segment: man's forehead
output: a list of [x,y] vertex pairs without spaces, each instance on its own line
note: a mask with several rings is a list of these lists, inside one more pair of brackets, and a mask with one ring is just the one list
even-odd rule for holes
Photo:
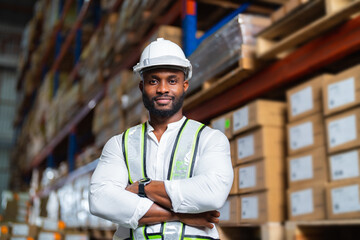
[[184,72],[180,70],[176,69],[166,68],[154,68],[156,69],[152,69],[144,72],[143,74],[144,76],[158,74],[176,74],[176,75],[180,74],[184,74]]

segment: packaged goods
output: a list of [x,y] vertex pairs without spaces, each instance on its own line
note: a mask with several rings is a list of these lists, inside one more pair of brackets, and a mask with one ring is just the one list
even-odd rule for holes
[[289,122],[293,122],[302,118],[318,113],[322,112],[323,105],[322,104],[322,93],[323,83],[326,79],[330,79],[331,75],[327,74],[323,74],[295,87],[290,89],[286,92],[287,100],[287,106],[288,118]]
[[323,147],[316,148],[309,151],[292,156],[293,157],[288,157],[287,162],[287,175],[288,181],[290,188],[297,186],[306,185],[310,185],[317,182],[321,182],[322,183],[327,182],[328,178],[327,177],[327,162],[326,151],[325,146],[321,146]]
[[326,119],[327,141],[327,145],[328,153],[333,154],[333,153],[349,149],[360,146],[360,108],[355,108],[355,109],[347,111],[343,113],[335,115]]
[[308,186],[304,186],[296,187],[288,189],[287,193],[288,197],[288,215],[290,220],[320,220],[326,218],[326,213],[325,190],[325,183],[319,184],[312,184]]
[[263,100],[257,100],[233,112],[233,116],[232,127],[233,127],[232,134],[236,135],[256,127],[261,126],[282,127],[285,123],[285,111],[286,107],[285,103],[275,101]]
[[324,129],[323,118],[321,114],[316,114],[300,120],[287,125],[288,149],[288,153],[290,156],[322,146],[325,144],[325,140]]
[[284,164],[284,159],[281,157],[269,157],[262,160],[260,160],[244,164],[242,164],[235,168],[235,173],[237,189],[237,192],[242,194],[243,193],[253,192],[263,190],[267,190],[271,188],[275,188],[277,189],[281,188],[285,188],[284,177],[285,173]]
[[285,141],[284,130],[283,128],[273,127],[264,127],[239,135],[236,139],[236,164],[240,164],[251,161],[264,158],[273,157],[284,157],[285,153],[284,148]]
[[282,222],[285,218],[285,209],[283,193],[284,189],[272,189],[266,191],[255,193],[240,195],[240,206],[239,223],[252,223],[259,224],[267,222]]
[[329,219],[351,219],[360,217],[360,179],[356,179],[352,180],[336,182],[332,182],[328,185],[326,190],[327,204],[327,214]]
[[360,104],[360,64],[336,75],[332,78],[325,80],[323,86],[323,101],[324,115],[327,116],[334,113],[342,111]]
[[271,23],[268,18],[245,14],[239,14],[216,32],[204,40],[189,58],[193,67],[193,76],[189,88],[188,93],[192,93],[202,85],[206,81],[212,78],[238,62],[243,58],[248,57],[243,55],[242,50],[244,46],[255,46],[255,35]]
[[351,150],[344,152],[332,155],[329,156],[329,171],[330,181],[336,181],[354,178],[359,178],[360,174],[359,163],[360,156],[359,158],[360,150],[358,149],[353,149],[355,150]]

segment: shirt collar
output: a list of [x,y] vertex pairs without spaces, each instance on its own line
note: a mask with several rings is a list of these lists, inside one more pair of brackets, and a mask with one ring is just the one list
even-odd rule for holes
[[[184,115],[179,121],[173,122],[168,124],[167,129],[168,130],[180,128],[186,119],[186,118]],[[147,123],[146,121],[148,131],[147,132],[149,133],[153,131],[154,129],[149,122],[148,120]]]

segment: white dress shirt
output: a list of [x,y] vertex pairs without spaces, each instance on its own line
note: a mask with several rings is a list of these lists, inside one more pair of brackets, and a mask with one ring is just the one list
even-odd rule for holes
[[[184,116],[179,122],[169,123],[159,142],[153,132],[153,127],[147,122],[146,168],[147,174],[151,179],[164,181],[166,191],[172,203],[172,211],[182,213],[197,213],[214,210],[221,208],[227,197],[233,181],[233,171],[230,156],[230,148],[228,140],[224,134],[217,130],[206,127],[201,134],[192,178],[187,179],[166,181],[172,149],[179,130],[186,118]],[[152,205],[152,201],[125,190],[128,183],[128,173],[122,150],[122,134],[110,138],[104,147],[98,164],[92,176],[90,188],[90,210],[92,214],[112,221],[118,224],[119,226],[114,238],[120,239],[129,237],[129,228],[135,229],[138,225],[138,221],[142,218]],[[200,235],[204,233],[215,238],[219,237],[216,229],[202,229],[186,226],[192,228],[192,232]],[[152,230],[157,231],[155,224]]]

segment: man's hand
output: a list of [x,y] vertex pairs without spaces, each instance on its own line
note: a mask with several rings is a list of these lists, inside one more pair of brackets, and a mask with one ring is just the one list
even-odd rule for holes
[[216,224],[220,222],[219,221],[220,213],[217,211],[211,211],[207,212],[195,214],[177,213],[176,216],[178,217],[179,221],[187,225],[197,227],[206,227],[211,229],[215,226],[212,224]]
[[137,181],[133,183],[125,188],[126,190],[131,192],[135,194],[138,194],[139,190],[139,181]]

